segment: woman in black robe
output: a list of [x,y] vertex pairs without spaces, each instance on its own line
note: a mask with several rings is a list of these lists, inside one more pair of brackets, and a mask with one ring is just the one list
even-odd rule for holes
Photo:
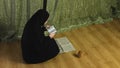
[[22,36],[21,41],[21,45],[23,58],[26,63],[31,63],[31,64],[44,62],[55,57],[59,53],[59,49],[54,39],[53,38],[54,34],[50,34],[49,36],[45,36],[44,33],[45,30],[46,32],[46,27],[45,29],[44,24],[47,20],[49,16],[49,13],[45,10],[41,9],[37,11],[28,21],[25,26]]

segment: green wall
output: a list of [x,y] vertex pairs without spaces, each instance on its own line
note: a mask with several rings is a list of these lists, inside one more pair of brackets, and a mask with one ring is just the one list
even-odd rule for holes
[[[89,25],[95,23],[97,24],[106,22],[111,21],[114,16],[118,17],[120,16],[118,12],[120,9],[118,6],[120,5],[120,2],[118,5],[118,0],[48,0],[48,5],[47,9],[50,14],[49,23],[53,25],[57,28],[59,34],[59,32],[61,32],[71,30],[71,29],[80,27]],[[12,36],[10,35],[15,34],[16,37],[21,36],[24,26],[27,21],[38,9],[42,8],[42,5],[43,1],[41,0],[0,0],[0,30],[1,31],[0,36],[1,39],[5,38],[6,40],[6,36]],[[113,9],[111,9],[111,6],[115,8],[115,10],[114,10],[117,15],[113,15]],[[3,27],[1,27],[1,26],[5,26]]]

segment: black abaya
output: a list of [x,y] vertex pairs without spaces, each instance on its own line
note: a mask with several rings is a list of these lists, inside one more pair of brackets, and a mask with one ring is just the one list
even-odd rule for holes
[[23,58],[26,63],[39,63],[44,62],[50,59],[55,57],[59,53],[59,49],[54,39],[52,39],[48,36],[45,36],[44,33],[45,29],[46,31],[45,27],[43,27],[44,24],[47,19],[48,19],[49,15],[47,11],[41,9],[37,11],[29,20],[26,24],[22,35],[21,41],[21,45]]

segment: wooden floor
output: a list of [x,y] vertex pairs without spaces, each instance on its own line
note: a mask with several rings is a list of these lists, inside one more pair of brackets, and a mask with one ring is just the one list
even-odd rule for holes
[[77,58],[72,55],[76,52],[72,52],[61,54],[60,54],[56,57],[55,58],[50,60],[47,62],[42,63],[38,64],[27,64],[23,63],[23,61],[21,57],[21,55],[20,42],[18,41],[9,43],[0,43],[0,68],[120,68],[120,20],[114,20],[113,22],[102,24],[93,25],[73,30],[69,32],[65,32],[57,35],[56,38],[60,37],[64,37],[65,36],[69,39],[76,49],[76,51],[79,50],[81,50],[82,54],[80,58]]

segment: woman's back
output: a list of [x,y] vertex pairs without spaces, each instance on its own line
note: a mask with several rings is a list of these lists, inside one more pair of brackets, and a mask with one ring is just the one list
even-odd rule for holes
[[46,61],[54,57],[59,53],[59,49],[54,39],[52,39],[48,36],[44,36],[44,31],[42,27],[40,26],[44,26],[43,25],[49,16],[48,12],[44,10],[38,10],[30,19],[26,24],[25,26],[21,40],[21,46],[22,50],[23,58],[26,63],[38,63]]

